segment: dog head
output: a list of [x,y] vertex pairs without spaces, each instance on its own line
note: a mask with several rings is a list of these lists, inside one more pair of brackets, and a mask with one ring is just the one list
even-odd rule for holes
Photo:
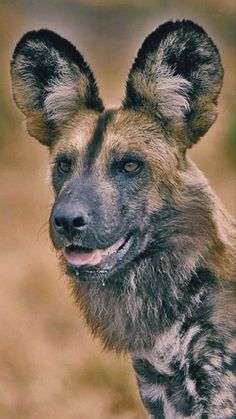
[[[18,106],[26,116],[28,132],[43,144],[49,147],[52,166],[52,184],[56,195],[50,218],[50,233],[54,246],[59,250],[68,273],[83,280],[94,280],[98,277],[106,278],[121,272],[132,262],[157,248],[162,250],[174,243],[177,237],[188,237],[188,244],[193,234],[196,238],[205,227],[206,214],[201,217],[201,210],[206,204],[206,199],[201,195],[201,205],[195,191],[199,189],[199,181],[193,186],[194,171],[186,156],[186,152],[210,127],[216,118],[217,97],[221,89],[223,72],[217,48],[202,28],[190,21],[166,22],[148,36],[141,47],[129,73],[124,101],[119,109],[105,111],[92,72],[80,53],[67,41],[51,31],[42,30],[26,33],[16,47],[11,64],[14,97]],[[185,216],[178,211],[185,206]],[[188,194],[188,208],[184,204]]]

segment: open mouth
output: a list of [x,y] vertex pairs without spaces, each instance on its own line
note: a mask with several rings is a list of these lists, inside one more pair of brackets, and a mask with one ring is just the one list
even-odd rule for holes
[[64,259],[67,265],[72,266],[80,270],[109,270],[118,262],[122,260],[125,255],[128,251],[132,243],[132,237],[130,234],[127,238],[123,238],[114,243],[113,245],[105,249],[90,249],[74,245],[67,246],[63,249],[63,253]]

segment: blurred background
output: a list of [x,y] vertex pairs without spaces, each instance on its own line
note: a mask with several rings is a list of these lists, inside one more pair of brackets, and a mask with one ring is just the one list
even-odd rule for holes
[[137,50],[146,35],[162,22],[171,18],[190,18],[202,25],[218,45],[225,70],[225,82],[220,101],[219,118],[204,139],[191,151],[192,158],[204,172],[229,211],[235,215],[236,190],[235,185],[235,70],[235,0],[129,0],[34,0],[8,1],[0,0],[0,49],[1,53],[0,96],[0,247],[1,282],[0,301],[0,418],[9,419],[111,419],[141,419],[146,417],[140,403],[129,359],[103,352],[100,344],[91,337],[73,300],[66,278],[60,274],[47,232],[47,221],[50,209],[51,193],[46,179],[47,151],[25,133],[22,116],[12,101],[9,74],[9,63],[15,44],[24,32],[37,28],[49,28],[56,31],[73,42],[84,55],[95,73],[104,102],[108,105],[118,105],[123,96],[126,77]]

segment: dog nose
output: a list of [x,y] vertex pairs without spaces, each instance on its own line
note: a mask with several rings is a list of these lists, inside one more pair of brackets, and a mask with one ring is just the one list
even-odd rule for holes
[[53,220],[54,226],[57,232],[60,234],[67,236],[71,238],[77,233],[85,229],[89,221],[89,217],[88,212],[84,207],[76,208],[72,208],[69,206],[59,206],[54,209]]

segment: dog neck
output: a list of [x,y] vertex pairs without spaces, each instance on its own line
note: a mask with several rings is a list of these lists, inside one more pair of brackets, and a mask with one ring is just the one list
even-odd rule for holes
[[84,312],[86,320],[95,336],[99,336],[107,348],[119,351],[133,352],[139,350],[148,350],[153,348],[159,335],[173,326],[177,322],[184,323],[187,318],[191,318],[205,303],[207,297],[216,285],[215,276],[205,269],[199,268],[191,272],[189,266],[183,271],[183,264],[180,269],[177,264],[173,263],[173,254],[155,256],[153,255],[136,262],[136,266],[120,283],[113,278],[104,285],[98,281],[94,283],[75,283],[75,294]]

